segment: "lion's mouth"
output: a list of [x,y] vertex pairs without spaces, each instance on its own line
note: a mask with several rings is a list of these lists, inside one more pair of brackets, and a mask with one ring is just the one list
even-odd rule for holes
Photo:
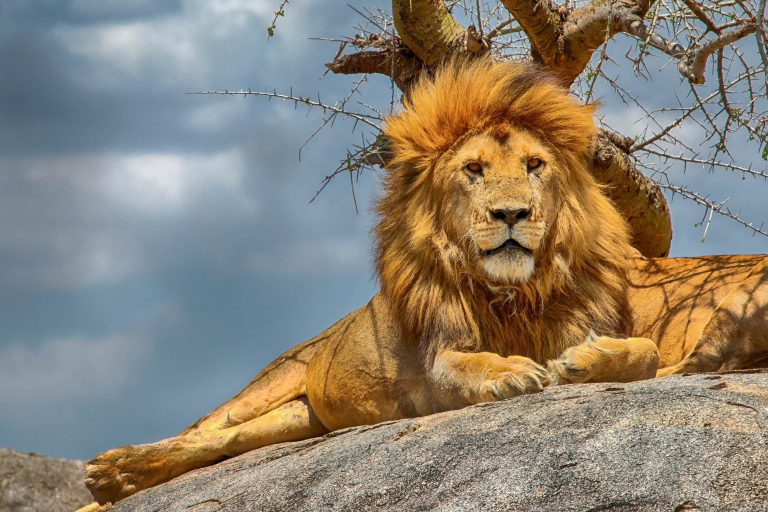
[[531,250],[523,246],[518,242],[514,239],[510,238],[502,244],[494,249],[486,250],[481,251],[481,256],[486,257],[498,254],[503,252],[512,251],[518,250],[531,255]]

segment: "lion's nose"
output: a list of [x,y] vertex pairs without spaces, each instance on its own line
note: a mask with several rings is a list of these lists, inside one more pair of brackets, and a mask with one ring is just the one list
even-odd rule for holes
[[494,219],[503,221],[510,226],[512,226],[521,220],[529,218],[531,213],[531,210],[527,208],[498,208],[494,209],[490,209],[490,216]]

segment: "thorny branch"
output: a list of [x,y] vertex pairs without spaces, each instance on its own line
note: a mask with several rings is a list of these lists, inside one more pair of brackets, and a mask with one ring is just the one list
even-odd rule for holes
[[[699,193],[688,189],[682,186],[662,183],[660,186],[672,193],[672,196],[679,195],[700,205],[706,208],[707,212],[714,212],[720,215],[731,219],[756,234],[762,235],[768,237],[768,232],[764,228],[763,222],[757,227],[753,223],[742,218],[738,212],[734,212],[724,205],[725,201],[716,202],[707,197],[703,196]],[[708,218],[707,227],[711,221],[711,217]]]
[[271,24],[267,29],[268,35],[270,38],[273,37],[277,26],[277,22],[279,17],[285,17],[285,8],[289,1],[290,0],[282,0],[278,8],[274,13],[274,17]]
[[204,95],[247,96],[262,97],[293,103],[294,108],[306,107],[308,111],[319,109],[325,116],[318,128],[308,137],[299,150],[299,155],[306,144],[311,140],[325,127],[333,124],[338,116],[354,120],[353,131],[359,121],[368,126],[376,134],[375,139],[371,142],[366,134],[362,134],[362,144],[354,147],[353,151],[348,150],[346,155],[337,168],[323,179],[320,187],[309,203],[313,202],[335,177],[345,172],[349,173],[353,202],[357,213],[358,207],[355,189],[355,183],[365,169],[373,169],[383,166],[388,158],[384,140],[380,135],[381,131],[380,124],[383,119],[382,114],[365,103],[358,102],[358,106],[362,106],[375,113],[351,111],[346,106],[365,81],[364,76],[352,88],[349,94],[341,100],[333,104],[324,103],[319,97],[316,99],[295,95],[292,90],[287,94],[273,92],[255,91],[250,89],[233,91],[226,90],[220,91],[210,91],[188,92],[189,95]]
[[738,29],[723,33],[716,38],[702,45],[699,49],[692,53],[683,52],[678,68],[682,74],[695,84],[704,84],[705,80],[705,68],[708,60],[714,53],[755,32],[757,27],[754,25],[746,25]]
[[208,91],[188,92],[189,95],[215,95],[238,96],[246,97],[250,96],[272,98],[290,102],[293,102],[294,106],[305,105],[310,108],[315,107],[332,116],[329,120],[333,120],[336,116],[340,115],[344,118],[352,119],[356,122],[361,122],[376,130],[380,130],[379,123],[382,119],[380,115],[350,111],[345,108],[344,103],[331,105],[323,102],[320,98],[314,99],[308,96],[304,97],[294,95],[292,91],[288,94],[284,94],[276,92],[252,91],[251,89],[241,90],[234,91],[225,90],[221,91]]

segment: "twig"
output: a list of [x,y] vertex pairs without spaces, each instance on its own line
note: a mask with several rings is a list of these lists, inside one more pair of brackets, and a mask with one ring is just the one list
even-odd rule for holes
[[278,17],[284,17],[285,13],[284,7],[289,3],[289,0],[283,0],[278,8],[274,13],[274,17],[271,24],[267,29],[268,34],[268,38],[273,38],[275,29]]
[[656,156],[661,157],[666,160],[674,160],[689,164],[699,164],[705,166],[711,166],[720,167],[724,169],[750,175],[757,178],[768,179],[768,172],[755,170],[750,167],[746,167],[731,163],[708,159],[703,159],[677,154],[670,154],[646,148],[643,151]]
[[[502,30],[515,21],[513,18],[511,18],[503,22],[498,25],[487,34],[487,39],[490,40],[494,39],[494,38],[505,34],[502,34]],[[522,31],[522,27],[517,27],[518,31]]]
[[753,232],[753,234],[757,234],[768,237],[768,232],[763,229],[764,224],[757,226],[741,217],[722,204],[725,202],[715,203],[705,196],[681,186],[663,183],[659,183],[660,187],[669,191],[674,195],[677,194],[696,203],[706,207],[720,215],[735,221]]
[[208,91],[188,92],[185,94],[194,95],[208,95],[245,96],[252,96],[272,98],[276,98],[281,100],[294,102],[294,106],[301,104],[311,107],[315,107],[319,108],[324,112],[329,112],[359,121],[379,131],[382,130],[376,121],[383,121],[380,117],[376,115],[355,112],[351,112],[333,105],[329,105],[313,99],[309,97],[300,97],[273,92],[253,91],[251,89],[241,90],[235,91]]
[[720,31],[702,9],[696,2],[695,0],[682,0],[685,4],[698,19],[704,23],[708,30],[719,34]]

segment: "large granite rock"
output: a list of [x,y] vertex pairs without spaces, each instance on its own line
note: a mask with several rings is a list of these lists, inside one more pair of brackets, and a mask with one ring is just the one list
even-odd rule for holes
[[579,385],[550,388],[541,393],[427,417],[338,431],[317,439],[268,447],[186,475],[118,503],[112,511],[191,511],[392,510],[641,511],[768,511],[768,373],[740,373],[681,376],[630,384]]
[[33,454],[22,453],[0,448],[0,512],[70,512],[93,501],[91,496],[84,484],[83,462],[49,458]]

